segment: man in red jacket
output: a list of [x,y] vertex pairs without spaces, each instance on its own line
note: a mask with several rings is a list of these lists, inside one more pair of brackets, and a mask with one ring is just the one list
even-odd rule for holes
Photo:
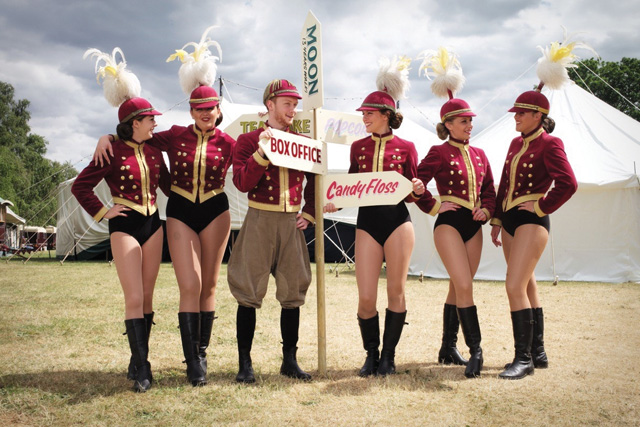
[[[246,383],[255,382],[250,354],[256,323],[256,309],[261,307],[266,292],[270,273],[276,278],[276,297],[282,306],[280,323],[283,348],[283,360],[280,371],[282,375],[309,381],[312,377],[298,366],[296,358],[300,313],[299,307],[304,304],[311,277],[309,256],[302,230],[314,224],[314,179],[312,174],[273,165],[258,144],[259,140],[272,137],[271,127],[288,133],[296,113],[295,109],[301,96],[294,85],[286,80],[274,80],[266,86],[263,98],[269,117],[263,128],[239,136],[233,157],[233,182],[240,191],[248,193],[249,209],[233,249],[228,266],[228,280],[231,292],[238,302],[237,319],[237,334],[239,358],[239,371],[235,381]],[[305,175],[308,181],[304,186]]]

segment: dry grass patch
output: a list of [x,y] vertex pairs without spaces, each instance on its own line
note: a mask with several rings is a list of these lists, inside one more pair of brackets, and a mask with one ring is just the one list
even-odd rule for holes
[[[540,290],[546,317],[546,344],[551,367],[521,381],[498,380],[497,375],[514,354],[508,305],[502,283],[477,282],[475,293],[483,336],[485,367],[482,379],[466,380],[461,367],[449,367],[436,364],[441,335],[442,306],[447,289],[447,281],[410,279],[407,285],[408,316],[405,331],[397,349],[398,376],[364,379],[355,376],[365,357],[356,320],[357,293],[353,271],[343,271],[338,278],[327,272],[327,376],[317,375],[316,318],[316,293],[313,284],[302,313],[298,358],[301,366],[315,375],[312,383],[301,383],[278,375],[281,358],[278,306],[272,285],[262,310],[257,311],[257,327],[252,356],[258,380],[256,385],[245,386],[234,383],[237,366],[235,331],[236,302],[229,293],[224,272],[218,290],[217,319],[214,324],[207,387],[193,388],[186,381],[177,322],[178,292],[171,264],[162,264],[155,296],[156,325],[152,329],[150,352],[155,384],[145,395],[134,394],[125,374],[129,354],[123,324],[123,298],[114,267],[98,262],[59,263],[35,259],[26,264],[19,262],[0,263],[0,425],[15,425],[130,424],[177,425],[228,424],[241,425],[587,425],[640,425],[639,367],[634,361],[640,345],[640,286],[636,284],[564,283],[557,286],[542,282]],[[384,281],[381,281],[379,307],[383,313],[385,305]],[[460,333],[458,347],[468,354]]]

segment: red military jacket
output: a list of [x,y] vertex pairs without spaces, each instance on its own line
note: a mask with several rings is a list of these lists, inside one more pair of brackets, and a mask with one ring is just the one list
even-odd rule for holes
[[72,186],[71,190],[82,207],[97,221],[101,221],[108,210],[93,192],[94,187],[104,178],[110,190],[114,203],[124,205],[146,216],[154,214],[157,209],[156,194],[159,185],[165,194],[169,195],[169,173],[164,162],[162,154],[159,150],[143,142],[139,144],[131,141],[115,140],[112,145],[115,156],[112,162],[101,167],[91,163],[77,176]]
[[231,137],[218,129],[214,129],[204,133],[194,125],[186,127],[174,125],[168,130],[155,133],[153,138],[147,142],[161,150],[167,152],[171,171],[171,191],[181,195],[192,202],[198,201],[203,202],[224,191],[226,172],[231,164],[233,151],[236,141]]
[[[501,225],[503,213],[526,201],[535,200],[534,208],[537,215],[541,217],[554,212],[572,196],[577,189],[577,181],[566,156],[563,143],[560,139],[549,135],[541,127],[528,135],[517,137],[511,142],[501,176],[496,202],[496,210],[491,225]],[[554,187],[548,191],[553,182]]]
[[[356,141],[351,145],[350,156],[350,164],[349,173],[369,172],[396,171],[405,177],[410,180],[417,176],[417,153],[413,143],[393,135],[394,133],[390,132],[384,135],[372,134],[368,137]],[[419,198],[412,191],[405,199],[406,202],[414,202]]]
[[435,198],[427,189],[420,200],[416,202],[420,209],[429,214],[435,216],[440,208],[442,202],[447,201],[455,203],[470,210],[477,207],[483,210],[489,220],[495,211],[495,199],[496,195],[492,173],[489,162],[483,150],[469,145],[469,141],[461,141],[450,138],[447,142],[431,147],[427,155],[418,166],[418,176],[426,185],[431,179],[435,179],[440,201]]
[[[248,193],[248,206],[256,209],[280,212],[299,212],[303,201],[302,216],[314,224],[315,206],[314,191],[315,185],[314,174],[306,173],[301,171],[273,165],[269,160],[264,158],[257,152],[259,136],[265,129],[257,129],[239,136],[233,155],[233,182],[239,191]],[[303,187],[305,176],[307,180],[306,186]]]

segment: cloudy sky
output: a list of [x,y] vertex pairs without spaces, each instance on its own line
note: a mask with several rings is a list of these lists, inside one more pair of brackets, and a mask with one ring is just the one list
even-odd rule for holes
[[[108,0],[0,0],[0,80],[14,85],[16,98],[30,100],[31,130],[49,140],[48,158],[84,167],[99,135],[115,131],[117,111],[106,102],[94,76],[94,60],[81,58],[88,47],[110,52],[116,45],[124,51],[129,68],[142,82],[142,95],[164,114],[159,121],[159,131],[175,123],[185,125],[190,122],[185,101],[177,79],[178,61],[166,63],[166,57],[189,41],[197,41],[208,26],[220,26],[209,34],[222,46],[223,60],[217,69],[228,85],[225,99],[247,104],[260,104],[263,87],[273,78],[285,78],[301,84],[300,32],[310,9],[322,24],[325,108],[352,112],[375,87],[378,57],[402,54],[415,58],[420,51],[446,46],[459,55],[467,81],[459,96],[467,100],[477,114],[474,134],[502,116],[518,94],[537,83],[534,65],[540,54],[535,46],[562,40],[562,25],[596,50],[605,61],[618,61],[623,57],[640,57],[640,39],[637,21],[640,5],[637,0],[602,1],[598,0],[483,0],[440,1],[436,0],[250,0],[242,1],[220,0]],[[408,99],[400,102],[403,113],[431,131],[443,100],[432,96],[427,79],[418,76],[419,61],[413,62]],[[576,51],[583,58],[592,57],[588,51]]]

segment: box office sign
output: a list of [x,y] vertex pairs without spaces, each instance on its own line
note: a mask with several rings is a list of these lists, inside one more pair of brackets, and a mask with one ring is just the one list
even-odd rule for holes
[[277,166],[318,174],[326,174],[327,170],[326,153],[326,144],[320,141],[281,131],[274,129],[270,129],[274,137],[260,140],[259,144],[265,152],[270,161]]

